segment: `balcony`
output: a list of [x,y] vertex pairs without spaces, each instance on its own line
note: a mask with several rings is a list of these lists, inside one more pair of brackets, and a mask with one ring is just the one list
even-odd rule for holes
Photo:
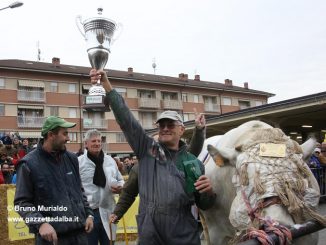
[[163,109],[181,110],[183,109],[183,102],[178,100],[163,100]]
[[138,101],[138,107],[141,108],[146,108],[159,109],[160,107],[160,101],[159,99],[147,98],[139,98]]
[[220,106],[217,104],[204,104],[204,108],[205,112],[216,112],[220,113]]
[[43,124],[44,121],[44,117],[40,117],[24,116],[17,116],[17,126],[20,128],[41,128]]
[[107,129],[108,125],[107,124],[107,120],[103,119],[91,118],[84,118],[83,121],[83,125],[84,129],[92,129],[94,128],[99,129]]
[[35,91],[22,90],[18,90],[18,92],[17,97],[18,101],[38,102],[45,102],[45,92]]

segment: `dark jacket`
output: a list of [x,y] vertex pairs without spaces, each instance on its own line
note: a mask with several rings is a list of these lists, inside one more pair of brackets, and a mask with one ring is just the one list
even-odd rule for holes
[[118,218],[119,221],[122,217],[132,205],[139,192],[138,187],[138,167],[139,169],[138,163],[131,168],[128,178],[124,185],[117,204],[113,212]]
[[35,150],[26,155],[18,164],[16,190],[14,202],[16,210],[24,219],[29,228],[31,233],[37,233],[41,224],[46,222],[52,225],[59,236],[77,230],[84,229],[86,219],[88,215],[93,213],[88,204],[82,188],[79,172],[78,158],[72,153],[67,151],[63,151],[54,155],[43,150],[42,145],[43,142],[40,142]]

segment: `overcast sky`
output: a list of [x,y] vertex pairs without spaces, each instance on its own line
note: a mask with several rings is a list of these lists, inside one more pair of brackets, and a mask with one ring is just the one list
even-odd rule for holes
[[[104,7],[103,16],[122,23],[123,31],[111,49],[111,54],[106,68],[126,71],[128,67],[133,67],[135,72],[153,73],[152,60],[156,60],[156,74],[177,77],[179,73],[187,73],[191,79],[198,73],[203,81],[222,82],[227,78],[233,80],[233,85],[242,86],[244,82],[248,82],[251,89],[261,90],[277,94],[268,101],[273,102],[325,91],[326,69],[326,0],[320,0],[136,0],[88,0],[21,0],[25,5],[14,9],[6,9],[0,12],[0,59],[10,59],[37,60],[37,42],[41,48],[41,61],[51,62],[52,57],[59,57],[62,64],[89,66],[85,42],[75,23],[76,16],[80,15],[85,19],[96,16],[98,6]],[[0,0],[0,8],[7,6],[16,0]]]

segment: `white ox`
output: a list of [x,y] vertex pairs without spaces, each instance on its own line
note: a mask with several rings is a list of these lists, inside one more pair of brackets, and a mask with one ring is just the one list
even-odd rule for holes
[[[221,245],[226,245],[230,240],[234,238],[237,229],[232,225],[229,218],[232,205],[233,211],[237,209],[236,204],[244,200],[239,199],[241,191],[244,187],[248,196],[252,194],[253,188],[248,191],[248,186],[239,185],[239,171],[236,167],[246,160],[241,146],[251,145],[253,137],[257,137],[257,130],[266,129],[274,129],[269,125],[259,121],[249,121],[232,130],[221,136],[215,136],[207,139],[201,153],[198,158],[205,164],[205,168],[206,174],[211,178],[214,190],[217,194],[216,202],[212,208],[202,212],[208,227],[209,240],[208,244]],[[279,222],[284,225],[292,225],[296,223],[290,214],[287,208],[281,205],[272,205],[263,209],[261,214],[265,217],[269,216],[272,219]],[[312,175],[307,165],[303,163],[305,169],[308,169],[309,173],[305,184],[317,195],[313,195],[312,199],[314,203],[312,206],[317,206],[319,199],[319,190],[318,183]],[[310,156],[315,146],[315,140],[311,139],[300,146],[297,145],[301,153],[297,154],[302,159]],[[314,233],[296,240],[294,244],[306,244],[313,245],[318,243],[318,233]],[[253,186],[255,168],[248,162],[247,171],[249,181]],[[237,219],[238,212],[233,212],[233,219]],[[224,166],[217,166],[219,161],[224,161]],[[253,200],[248,197],[251,204],[256,203],[258,200]],[[295,145],[294,142],[286,137],[290,141],[286,144]],[[211,155],[208,155],[207,145],[213,145],[208,147]],[[251,195],[257,199],[259,195]],[[265,137],[261,142],[267,142]],[[267,196],[260,195],[260,198]],[[268,194],[269,197],[274,195]]]

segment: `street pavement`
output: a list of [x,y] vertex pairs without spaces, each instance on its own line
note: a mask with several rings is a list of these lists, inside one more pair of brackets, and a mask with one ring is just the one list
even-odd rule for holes
[[[319,231],[319,241],[318,245],[325,245],[326,243],[326,229],[324,229]],[[326,202],[320,204],[318,210],[320,214],[325,215],[326,215]],[[117,241],[116,240],[115,245],[123,245],[128,244],[124,241]],[[134,241],[130,241],[129,240],[128,245],[136,245],[136,242]],[[203,239],[201,245],[206,245],[206,241],[204,240]]]

